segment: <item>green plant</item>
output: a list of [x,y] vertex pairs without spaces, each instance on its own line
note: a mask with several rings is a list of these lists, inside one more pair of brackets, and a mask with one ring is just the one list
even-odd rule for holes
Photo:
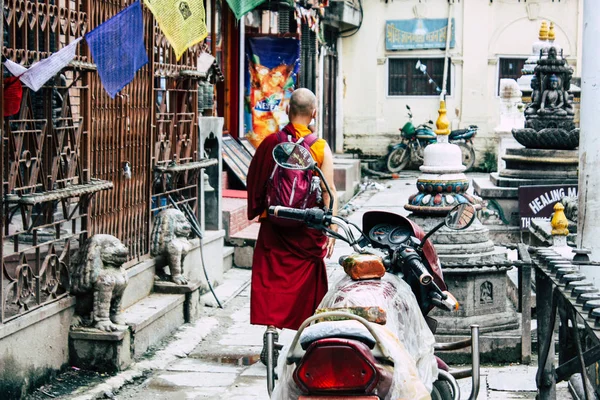
[[478,166],[472,169],[478,172],[484,172],[488,173],[497,171],[497,158],[496,149],[492,146],[488,146],[485,150],[481,161]]

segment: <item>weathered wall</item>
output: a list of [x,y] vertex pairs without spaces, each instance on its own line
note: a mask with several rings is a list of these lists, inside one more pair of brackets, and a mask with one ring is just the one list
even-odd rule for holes
[[72,296],[38,309],[24,316],[0,326],[0,399],[18,399],[32,388],[41,384],[49,377],[68,364],[69,359],[68,344],[68,337],[75,301]]
[[[499,57],[526,57],[530,55],[532,43],[537,39],[539,28],[542,20],[555,22],[556,41],[562,45],[566,57],[575,70],[575,75],[579,77],[580,41],[580,0],[569,0],[558,2],[547,0],[520,2],[516,0],[473,1],[463,0],[454,4],[453,16],[456,26],[456,46],[451,49],[451,94],[447,98],[448,114],[455,128],[476,124],[481,128],[475,145],[479,151],[484,149],[488,140],[495,144],[493,129],[499,123],[499,99],[497,91]],[[360,148],[364,154],[384,154],[391,139],[398,136],[398,131],[407,120],[404,104],[409,104],[413,111],[415,124],[437,119],[438,96],[409,96],[387,97],[388,59],[392,57],[443,57],[444,51],[436,50],[385,51],[385,21],[396,19],[431,18],[448,18],[448,0],[413,0],[387,3],[377,0],[363,0],[364,20],[361,30],[352,37],[343,40],[342,54],[343,60],[342,68],[344,117],[344,150]],[[454,116],[455,107],[461,110],[460,120]]]

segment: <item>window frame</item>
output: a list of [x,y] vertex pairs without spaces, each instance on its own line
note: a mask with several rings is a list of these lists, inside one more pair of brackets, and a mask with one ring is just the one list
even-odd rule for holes
[[[444,55],[430,55],[420,56],[411,55],[409,56],[386,56],[386,77],[385,84],[386,98],[394,99],[397,98],[439,98],[440,94],[424,95],[412,94],[394,95],[390,94],[390,69],[392,60],[409,60],[411,59],[416,61],[419,60],[425,60],[438,59],[443,61],[445,57]],[[454,66],[452,62],[452,57],[449,57],[449,65],[448,63],[449,72],[447,86],[448,84],[448,93],[446,94],[446,98],[453,98],[454,94],[455,70]]]
[[[498,55],[497,58],[496,76],[495,85],[495,94],[496,98],[500,98],[500,80],[503,79],[500,75],[501,71],[501,64],[502,60],[523,60],[525,64],[525,61],[530,57],[523,55]],[[513,78],[507,78],[510,79],[515,79]]]

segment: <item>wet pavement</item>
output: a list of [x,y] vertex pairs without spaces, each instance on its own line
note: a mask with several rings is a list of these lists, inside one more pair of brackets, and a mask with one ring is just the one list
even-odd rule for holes
[[[210,320],[210,332],[197,337],[188,335],[188,341],[196,339],[197,345],[186,344],[187,351],[177,353],[170,362],[156,368],[136,383],[127,385],[112,393],[116,399],[140,400],[163,399],[268,400],[266,385],[266,369],[258,360],[262,345],[264,327],[249,325],[250,310],[249,301],[250,289],[247,287],[229,301],[224,309],[205,307],[204,316],[189,329],[199,329]],[[535,381],[536,366],[512,365],[508,366],[482,366],[481,388],[478,399],[534,399],[536,394]],[[417,172],[400,179],[385,183],[377,189],[367,191],[351,201],[357,209],[349,217],[351,221],[360,224],[363,212],[375,209],[383,209],[407,215],[403,207],[409,195],[416,191],[415,184]],[[328,262],[328,272],[331,285],[344,272],[335,262]],[[461,388],[461,398],[467,399],[471,389],[470,379],[459,380]],[[340,255],[349,253],[349,247],[338,240],[333,260],[337,260]],[[558,399],[572,399],[565,384],[561,383],[558,388]],[[280,335],[280,342],[285,344],[291,342],[294,332],[284,330]],[[249,282],[251,272],[247,270],[236,270],[236,277],[245,276]],[[75,397],[82,400],[86,396]]]

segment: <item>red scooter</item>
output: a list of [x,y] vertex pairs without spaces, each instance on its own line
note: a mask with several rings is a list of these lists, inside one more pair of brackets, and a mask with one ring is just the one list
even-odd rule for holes
[[[417,225],[406,218],[392,213],[375,211],[366,213],[363,218],[363,229],[328,211],[333,207],[331,203],[328,209],[296,209],[272,206],[268,211],[270,215],[297,220],[350,244],[356,253],[339,259],[347,275],[328,292],[316,313],[302,324],[289,347],[285,349],[273,341],[274,333],[267,332],[267,386],[272,399],[283,400],[333,400],[338,399],[367,400],[408,398],[413,399],[460,399],[460,391],[455,377],[472,377],[471,399],[476,399],[479,389],[479,356],[478,327],[473,325],[471,339],[436,346],[434,337],[435,321],[425,316],[434,306],[449,311],[458,309],[458,303],[446,289],[437,255],[429,237],[443,226],[458,230],[467,228],[475,219],[475,209],[469,204],[460,204],[450,212],[445,220],[427,234]],[[302,146],[289,142],[278,144],[273,153],[276,162],[284,168],[311,169],[324,178]],[[435,349],[452,350],[471,346],[472,350],[472,367],[466,370],[450,371],[447,365],[433,354]],[[279,362],[278,381],[275,386],[275,352],[283,350]],[[338,226],[338,234],[328,227],[334,224]]]

